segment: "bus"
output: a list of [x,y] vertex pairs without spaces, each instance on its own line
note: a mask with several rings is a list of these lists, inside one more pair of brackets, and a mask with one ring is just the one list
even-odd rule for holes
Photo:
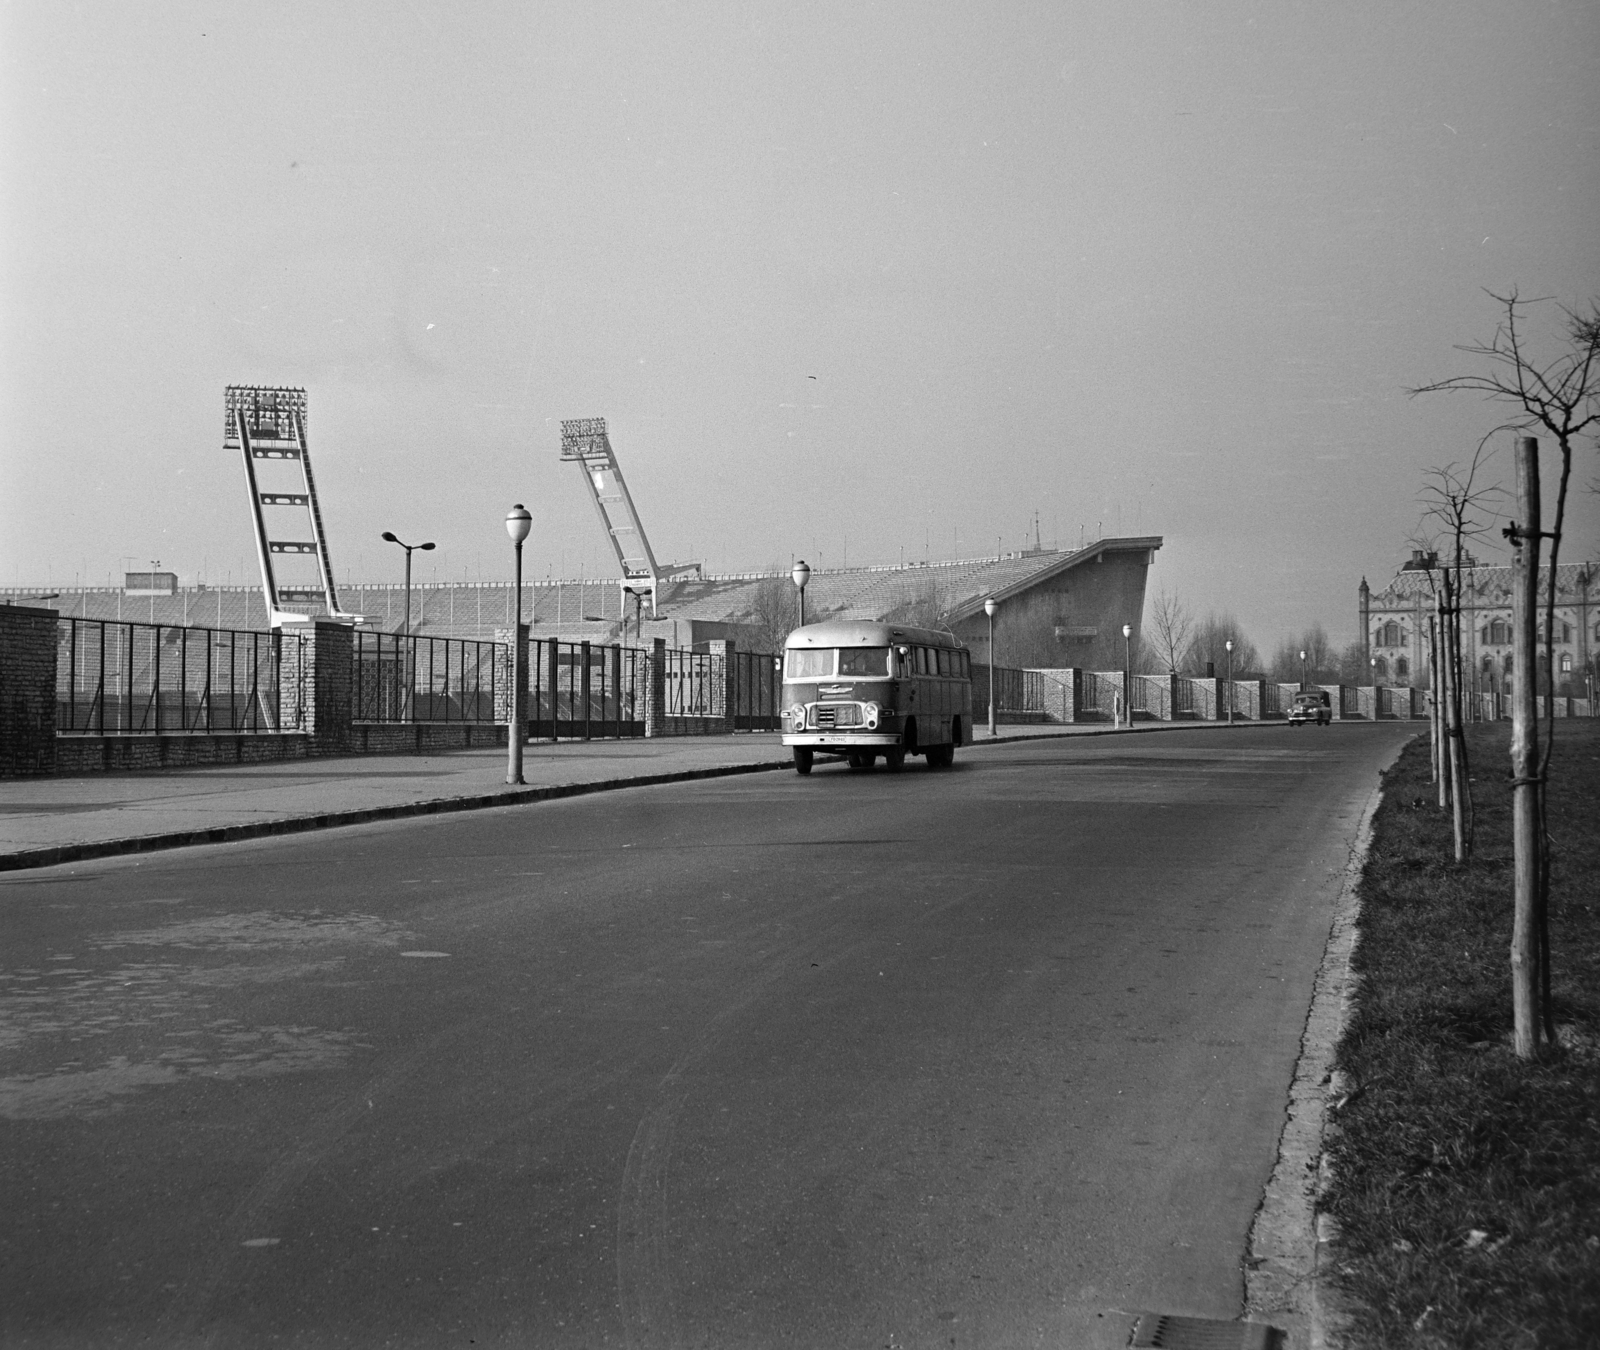
[[957,746],[970,742],[972,707],[971,653],[947,632],[868,621],[832,620],[800,627],[789,634],[785,644],[781,706],[783,745],[792,747],[796,772],[809,775],[816,753],[843,755],[853,770],[869,770],[881,755],[890,770],[900,769],[907,756],[922,755],[930,768],[949,768]]

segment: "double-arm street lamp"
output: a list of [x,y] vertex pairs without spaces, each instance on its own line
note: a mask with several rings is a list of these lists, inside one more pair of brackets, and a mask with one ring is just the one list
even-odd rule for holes
[[515,624],[512,635],[511,689],[507,700],[509,709],[507,784],[523,784],[523,745],[527,729],[524,697],[526,682],[524,671],[526,648],[522,632],[522,547],[531,530],[531,515],[521,503],[514,505],[505,520],[506,530],[514,545],[515,559]]
[[1234,645],[1232,639],[1225,640],[1225,650],[1227,654],[1227,700],[1228,724],[1232,726],[1234,719],[1234,701],[1232,685],[1232,654]]
[[799,595],[799,626],[805,626],[805,590],[811,574],[811,569],[803,559],[794,564],[791,575]]
[[409,635],[410,631],[411,597],[411,555],[413,551],[432,551],[436,546],[433,541],[412,545],[406,544],[390,531],[384,531],[381,536],[383,540],[397,545],[405,551],[405,617],[402,632]]
[[1302,667],[1301,693],[1308,692],[1307,661],[1307,651],[1301,648],[1299,655]]
[[991,597],[985,600],[984,611],[988,619],[989,639],[988,731],[992,739],[996,734],[996,658],[994,628],[994,618],[998,608],[996,601]]

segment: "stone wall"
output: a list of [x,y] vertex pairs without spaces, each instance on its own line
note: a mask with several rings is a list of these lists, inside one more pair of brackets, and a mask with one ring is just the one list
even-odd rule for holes
[[57,772],[55,722],[58,639],[56,611],[12,605],[0,605],[0,778],[47,775]]
[[305,759],[313,753],[308,737],[299,733],[180,733],[155,735],[63,735],[56,737],[56,773],[63,776],[134,770],[260,763]]

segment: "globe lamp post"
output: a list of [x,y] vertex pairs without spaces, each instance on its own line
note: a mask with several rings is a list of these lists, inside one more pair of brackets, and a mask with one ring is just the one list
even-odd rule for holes
[[1225,650],[1227,654],[1227,700],[1228,724],[1232,727],[1234,719],[1234,702],[1232,686],[1232,654],[1234,645],[1231,638],[1225,641]]
[[1299,654],[1302,666],[1301,693],[1308,692],[1307,659],[1307,651],[1303,648]]
[[1124,686],[1124,707],[1127,725],[1131,730],[1133,724],[1132,709],[1131,660],[1131,638],[1132,628],[1130,624],[1123,624],[1122,631],[1125,641]]
[[991,597],[984,602],[984,611],[988,619],[989,652],[988,729],[990,737],[996,736],[997,719],[996,714],[996,654],[994,620],[998,607],[996,601]]
[[811,574],[811,569],[804,560],[800,560],[794,566],[791,573],[792,579],[798,590],[799,616],[799,626],[805,626],[805,590]]
[[509,707],[507,784],[523,784],[523,745],[526,734],[526,710],[524,699],[526,680],[524,669],[526,654],[522,631],[522,547],[531,530],[531,515],[521,503],[514,505],[505,520],[506,530],[514,545],[515,563],[515,624],[512,637],[512,687],[508,701]]

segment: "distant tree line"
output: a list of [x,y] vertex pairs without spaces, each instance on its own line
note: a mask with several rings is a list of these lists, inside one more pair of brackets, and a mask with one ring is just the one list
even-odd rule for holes
[[[1180,598],[1163,589],[1152,600],[1144,629],[1140,670],[1145,674],[1176,673],[1197,677],[1225,677],[1229,667],[1228,640],[1232,641],[1231,665],[1235,679],[1268,679],[1285,683],[1299,683],[1303,673],[1311,684],[1366,683],[1369,677],[1359,641],[1336,651],[1321,624],[1314,624],[1296,637],[1283,638],[1267,660],[1230,612],[1209,612],[1198,618]],[[1299,652],[1307,653],[1303,668]]]

